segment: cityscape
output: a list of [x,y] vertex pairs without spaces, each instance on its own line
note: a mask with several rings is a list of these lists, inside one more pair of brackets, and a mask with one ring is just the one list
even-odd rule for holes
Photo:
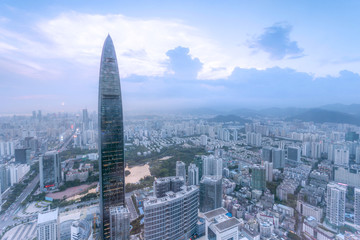
[[[36,45],[29,31],[16,35],[7,25],[15,24],[15,16],[24,13],[19,23],[38,14],[30,5],[4,1],[0,21],[0,73],[0,239],[5,240],[222,240],[281,240],[285,239],[360,240],[360,104],[358,96],[360,76],[356,65],[360,52],[344,50],[341,66],[334,60],[316,62],[305,42],[293,40],[291,21],[297,22],[288,14],[270,27],[261,27],[265,32],[247,39],[249,65],[230,57],[226,60],[214,50],[215,60],[202,49],[204,45],[210,49],[217,44],[200,37],[189,23],[196,9],[204,8],[201,17],[208,18],[212,11],[223,10],[236,20],[241,7],[246,10],[258,5],[233,2],[226,4],[184,1],[184,7],[176,3],[166,3],[158,7],[159,13],[147,3],[138,8],[129,2],[113,3],[117,7],[123,6],[129,16],[113,13],[109,5],[100,10],[98,3],[90,2],[89,9],[64,2],[38,6],[44,13],[44,18],[61,10],[61,14],[47,24],[36,24],[39,32],[46,25],[56,39],[52,50],[39,38]],[[141,45],[144,37],[165,34],[172,45],[159,57],[154,49],[145,45],[139,50],[128,41]],[[356,16],[359,3],[350,1],[339,10],[348,9],[350,17]],[[276,12],[293,8],[287,3],[280,1],[268,8]],[[325,9],[329,14],[336,12],[339,3],[334,1]],[[297,6],[308,10],[319,6],[304,2]],[[261,15],[266,26],[268,15],[254,9],[255,18]],[[60,48],[60,41],[69,39],[69,51]],[[176,17],[163,22],[165,9]],[[84,38],[82,30],[97,33],[93,38]],[[80,42],[89,48],[71,50],[70,45],[78,46]],[[132,36],[123,41],[119,32],[123,31]],[[10,41],[22,35],[29,34],[27,40]],[[161,49],[166,42],[150,41]],[[136,19],[133,8],[144,18]],[[48,51],[54,51],[53,57],[44,57]],[[46,66],[53,66],[55,70],[47,72]],[[147,18],[148,11],[158,18]],[[69,35],[78,25],[82,29]],[[29,46],[38,46],[38,54]],[[15,61],[23,54],[23,63]],[[188,21],[179,21],[181,15]],[[325,58],[331,56],[319,51]],[[61,83],[54,80],[65,77]],[[226,65],[229,60],[236,65]],[[24,48],[27,43],[29,53]]]

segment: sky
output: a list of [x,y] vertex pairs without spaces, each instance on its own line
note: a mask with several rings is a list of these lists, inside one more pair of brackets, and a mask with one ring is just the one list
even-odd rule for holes
[[338,103],[348,104],[359,103],[360,75],[360,28],[359,1],[238,1],[124,1],[66,0],[40,1],[0,0],[0,114],[28,114],[39,109],[45,112],[79,111],[84,108],[96,110],[97,104],[99,68],[102,46],[107,34],[111,34],[116,50],[120,73],[124,111],[137,113],[195,108],[221,108],[225,109],[283,107],[316,107],[327,104]]

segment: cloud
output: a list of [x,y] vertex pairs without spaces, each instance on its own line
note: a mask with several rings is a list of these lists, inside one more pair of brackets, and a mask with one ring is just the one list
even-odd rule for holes
[[175,78],[184,79],[196,79],[197,77],[198,72],[201,70],[203,65],[198,58],[192,58],[190,54],[189,53],[189,48],[185,48],[180,46],[176,48],[168,51],[167,52],[166,54],[169,58],[169,66],[173,73]]
[[256,37],[249,44],[250,48],[261,50],[270,54],[270,57],[275,60],[280,60],[286,57],[290,59],[298,58],[303,56],[303,49],[301,49],[296,41],[291,41],[289,36],[292,29],[290,25],[283,23],[277,23],[272,26],[265,28],[264,33]]

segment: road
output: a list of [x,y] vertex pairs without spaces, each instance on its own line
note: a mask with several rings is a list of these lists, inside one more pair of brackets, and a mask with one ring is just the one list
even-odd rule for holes
[[22,203],[34,189],[37,185],[39,182],[39,175],[37,175],[24,190],[16,199],[15,201],[8,209],[4,214],[0,216],[1,221],[0,222],[0,232],[5,228],[10,225],[14,224],[16,221],[13,220],[13,217],[15,217],[17,212],[20,208]]

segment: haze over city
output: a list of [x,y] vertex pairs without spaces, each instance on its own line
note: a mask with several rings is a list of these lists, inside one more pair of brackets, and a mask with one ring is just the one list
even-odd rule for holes
[[326,3],[309,1],[296,2],[280,1],[259,1],[255,2],[231,1],[226,3],[197,1],[168,2],[164,1],[109,1],[105,4],[97,1],[33,1],[29,2],[2,0],[0,4],[0,100],[2,104],[0,114],[28,114],[34,109],[41,109],[46,112],[76,111],[86,107],[90,110],[96,110],[97,102],[98,67],[102,43],[105,36],[110,33],[115,42],[123,90],[124,112],[139,113],[166,110],[197,108],[224,108],[313,107],[336,103],[348,104],[359,103],[358,92],[360,85],[359,67],[360,51],[358,47],[359,35],[357,24],[359,20],[359,1],[330,1]]
[[20,1],[0,0],[0,240],[292,240],[360,240],[360,90],[359,1],[213,1],[83,1]]

